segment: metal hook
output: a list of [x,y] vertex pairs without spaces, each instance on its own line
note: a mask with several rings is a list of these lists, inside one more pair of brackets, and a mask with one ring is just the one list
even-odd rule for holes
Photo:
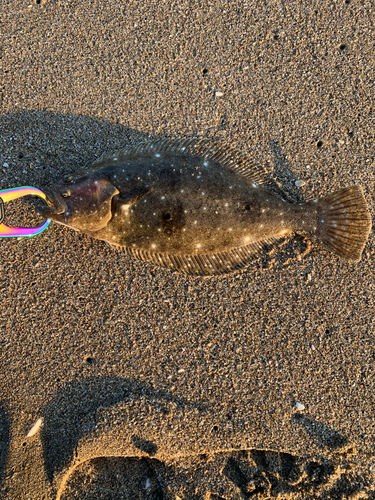
[[5,213],[4,204],[12,200],[29,195],[34,195],[43,199],[47,205],[52,206],[53,204],[49,201],[47,197],[43,192],[36,188],[28,186],[23,186],[4,190],[0,190],[0,237],[31,237],[40,233],[46,229],[52,220],[48,219],[41,225],[34,228],[25,228],[9,227],[2,223]]

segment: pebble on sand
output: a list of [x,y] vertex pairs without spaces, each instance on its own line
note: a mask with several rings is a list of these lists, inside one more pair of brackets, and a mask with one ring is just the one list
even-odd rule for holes
[[296,180],[295,183],[296,187],[300,187],[305,185],[307,183],[303,180]]
[[215,94],[216,97],[220,97],[224,96],[224,93],[220,91],[216,91]]

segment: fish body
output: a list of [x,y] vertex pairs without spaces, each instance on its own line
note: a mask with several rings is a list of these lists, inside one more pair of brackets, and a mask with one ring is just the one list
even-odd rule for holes
[[56,221],[111,244],[122,247],[136,257],[192,274],[216,274],[243,267],[265,246],[290,233],[301,232],[321,241],[325,246],[344,257],[358,260],[371,228],[371,221],[361,187],[346,188],[316,202],[297,204],[288,203],[267,187],[265,172],[244,155],[235,150],[202,140],[166,141],[145,142],[136,147],[122,150],[101,157],[91,167],[79,170],[76,174],[45,191],[55,207],[43,207],[44,214]]

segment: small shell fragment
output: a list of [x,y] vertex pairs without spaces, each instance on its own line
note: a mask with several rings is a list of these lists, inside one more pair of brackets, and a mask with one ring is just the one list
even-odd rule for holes
[[307,183],[303,180],[296,180],[295,183],[296,187],[301,187],[305,185]]
[[296,409],[301,411],[305,409],[305,407],[302,403],[298,402],[296,402],[295,405]]
[[216,91],[215,94],[216,97],[223,97],[224,95],[224,93],[220,91]]
[[39,430],[43,424],[43,419],[42,417],[38,419],[28,433],[26,437],[29,438],[29,437],[33,437]]

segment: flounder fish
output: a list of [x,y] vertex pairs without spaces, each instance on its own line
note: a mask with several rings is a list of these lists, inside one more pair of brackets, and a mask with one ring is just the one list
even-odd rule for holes
[[102,156],[89,167],[85,167],[45,191],[54,206],[40,208],[41,212],[53,220],[113,245],[122,247],[132,256],[189,274],[208,275],[224,273],[247,266],[251,258],[289,233],[300,232],[319,242],[327,249],[342,257],[356,261],[360,258],[371,228],[371,219],[361,187],[355,186],[343,189],[313,202],[298,204],[289,203],[272,191],[267,184],[265,171],[253,163],[249,157],[232,148],[202,139],[160,140],[149,141]]

